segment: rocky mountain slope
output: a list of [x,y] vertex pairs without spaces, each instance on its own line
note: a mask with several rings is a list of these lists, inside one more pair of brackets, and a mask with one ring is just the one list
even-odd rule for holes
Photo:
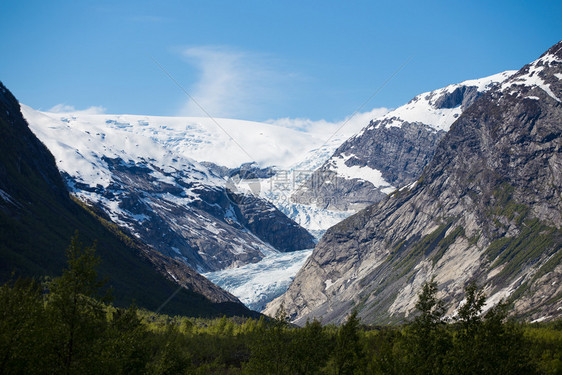
[[[197,147],[197,140],[189,139],[189,135],[202,133],[188,119],[139,116],[127,116],[43,113],[21,105],[33,131],[53,153],[67,185],[77,198],[96,207],[99,213],[122,227],[132,235],[161,253],[179,260],[203,272],[214,271],[256,262],[272,252],[284,252],[311,248],[315,245],[312,235],[265,200],[249,192],[233,189],[226,185],[229,180],[215,171],[220,167],[228,172],[227,177],[237,177],[241,170],[209,163],[205,166],[184,155],[203,151],[208,155],[209,140],[207,135],[200,136],[201,147]],[[215,144],[216,157],[210,159],[223,162],[223,157]],[[262,132],[278,130],[271,126]]]
[[454,121],[483,93],[500,84],[514,72],[509,71],[480,79],[467,81],[417,95],[408,103],[370,122],[361,132],[345,141],[334,153],[312,176],[308,181],[292,194],[291,200],[296,203],[337,211],[355,212],[383,199],[397,188],[412,183],[421,173],[432,157],[437,145]]
[[[126,237],[112,224],[96,216],[94,212],[78,204],[71,199],[57,168],[53,156],[30,130],[20,111],[20,105],[10,92],[0,82],[0,186],[0,281],[4,282],[13,277],[38,277],[59,275],[65,265],[65,252],[76,229],[79,233],[80,240],[87,244],[97,241],[97,254],[101,257],[100,275],[108,279],[116,305],[127,306],[134,302],[139,306],[154,310],[162,306],[162,312],[199,316],[244,315],[251,316],[255,314],[246,308],[235,297],[216,286],[182,263],[157,253],[138,242]],[[174,298],[164,305],[165,301],[175,292]]]
[[440,295],[447,303],[449,315],[453,315],[464,297],[462,288],[471,280],[483,286],[489,298],[487,308],[504,298],[512,303],[514,315],[528,319],[551,319],[562,315],[562,50],[561,41],[536,60],[478,98],[456,120],[436,148],[432,161],[415,183],[396,191],[386,199],[361,211],[328,230],[285,294],[268,305],[266,313],[272,314],[283,304],[293,320],[302,324],[307,318],[318,317],[324,322],[341,322],[352,309],[357,309],[361,318],[368,322],[383,323],[403,321],[413,311],[420,285],[433,277],[440,287]]

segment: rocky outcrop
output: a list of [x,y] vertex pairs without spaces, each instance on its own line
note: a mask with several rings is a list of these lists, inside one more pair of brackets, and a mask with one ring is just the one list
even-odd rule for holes
[[[384,323],[404,321],[412,313],[421,284],[433,277],[440,287],[440,295],[447,303],[449,315],[453,315],[464,297],[463,288],[470,280],[482,285],[489,298],[487,308],[504,299],[511,301],[514,315],[531,320],[556,318],[562,314],[562,290],[559,278],[562,261],[562,82],[562,41],[538,59],[475,100],[457,119],[436,149],[432,160],[415,183],[394,192],[386,199],[361,211],[328,230],[285,294],[268,305],[266,313],[273,314],[282,303],[297,324],[315,316],[325,322],[341,322],[352,309],[357,309],[361,318],[367,322]],[[443,100],[442,105],[458,104],[460,99]]]
[[260,199],[252,195],[236,194],[229,192],[229,199],[234,203],[235,213],[243,227],[246,228],[257,237],[281,251],[286,252],[304,249],[312,249],[315,245],[313,238],[305,229],[289,218],[272,204],[262,199]]
[[[315,171],[310,180],[290,198],[297,203],[304,204],[314,203],[321,208],[344,211],[351,210],[357,211],[383,199],[398,186],[404,186],[414,181],[421,173],[423,169],[430,161],[437,144],[446,132],[441,130],[436,130],[422,123],[403,123],[401,127],[393,126],[387,126],[396,118],[390,118],[371,122],[367,128],[360,136],[351,138],[338,148],[332,157],[319,170]],[[362,174],[367,174],[372,171],[379,171],[381,184],[368,180]],[[359,171],[356,176],[347,176],[340,170],[346,167]],[[340,160],[344,163],[344,167],[337,165]]]

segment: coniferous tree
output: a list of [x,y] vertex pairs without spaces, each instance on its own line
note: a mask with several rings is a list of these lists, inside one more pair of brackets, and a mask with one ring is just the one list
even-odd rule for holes
[[508,304],[502,301],[498,304],[489,310],[484,317],[478,339],[478,344],[481,349],[480,352],[481,374],[487,374],[492,373],[500,375],[511,375],[524,374],[531,375],[536,373],[536,369],[532,366],[532,362],[529,356],[529,347],[522,330],[519,324],[508,320],[507,311]]
[[480,335],[482,330],[482,319],[481,314],[487,297],[480,291],[475,283],[471,282],[465,288],[465,296],[464,303],[458,310],[457,321],[456,325],[457,327],[454,338],[454,348],[448,359],[449,372],[459,374],[481,374],[483,370],[482,361],[482,351],[486,349],[480,339]]
[[289,373],[290,363],[290,337],[287,331],[288,325],[288,317],[283,305],[277,310],[275,318],[272,322],[263,323],[254,331],[251,347],[251,358],[248,364],[248,371],[252,374],[274,374],[276,375]]
[[330,373],[338,375],[351,375],[362,369],[365,357],[359,333],[359,318],[355,309],[345,322],[339,329],[337,333],[335,347],[329,365]]
[[133,305],[127,309],[118,308],[110,314],[111,318],[106,330],[103,336],[103,340],[98,341],[100,347],[96,348],[99,351],[98,368],[109,369],[111,374],[142,374],[145,370],[150,359],[150,336],[138,315],[137,307]]
[[40,284],[33,280],[18,279],[14,282],[8,282],[0,287],[0,374],[20,373],[30,374],[44,371],[48,364],[48,341],[45,334],[47,327]]
[[291,333],[291,374],[316,374],[326,363],[332,348],[330,337],[324,329],[318,320],[314,319],[312,322],[307,321],[304,327],[300,329],[293,329]]
[[406,366],[409,373],[416,374],[440,374],[444,372],[444,361],[447,351],[450,346],[450,338],[443,320],[445,312],[444,302],[437,298],[437,283],[432,279],[431,281],[424,283],[416,304],[418,315],[410,326],[408,336],[408,354]]
[[95,254],[96,245],[86,246],[79,242],[77,232],[66,252],[67,258],[67,266],[62,275],[48,283],[47,313],[49,318],[52,344],[56,360],[54,366],[57,372],[63,374],[79,374],[91,373],[97,362],[92,347],[96,347],[96,341],[102,337],[105,331],[107,323],[104,306],[102,302],[105,298],[99,296],[104,283],[98,279],[96,268],[100,260]]

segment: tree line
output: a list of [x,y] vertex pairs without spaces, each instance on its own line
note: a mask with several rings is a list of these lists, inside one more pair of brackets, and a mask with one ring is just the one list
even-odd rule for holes
[[399,326],[372,327],[362,324],[354,311],[341,326],[324,325],[315,320],[307,322],[304,327],[296,327],[290,324],[282,308],[273,319],[255,319],[237,318],[207,319],[160,315],[132,306],[126,309],[112,306],[95,269],[99,261],[95,254],[95,245],[83,246],[75,235],[67,251],[67,266],[59,277],[38,282],[33,280],[15,280],[0,286],[0,374],[338,374],[562,374],[562,321],[545,324],[528,324],[508,320],[507,304],[502,303],[482,314],[486,298],[475,284],[469,284],[465,291],[465,300],[453,322],[446,321],[443,303],[437,297],[437,284],[431,280],[424,284],[416,305],[417,315],[410,323]]

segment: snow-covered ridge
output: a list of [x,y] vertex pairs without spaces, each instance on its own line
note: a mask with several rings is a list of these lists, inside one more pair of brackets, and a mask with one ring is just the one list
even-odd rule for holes
[[[553,53],[548,53],[524,67],[521,72],[510,79],[502,83],[500,90],[505,92],[521,94],[517,89],[517,86],[537,87],[544,91],[549,96],[560,103],[562,98],[559,98],[552,90],[549,83],[546,83],[542,77],[544,70],[558,65],[562,64],[562,59],[557,56]],[[558,80],[562,79],[562,74],[556,73],[552,75]],[[537,100],[540,98],[531,96],[529,98]]]
[[[128,152],[135,153],[135,148],[144,154],[154,147],[163,148],[170,155],[196,160],[200,162],[207,161],[218,165],[234,168],[246,163],[254,162],[261,166],[277,166],[281,168],[287,168],[302,161],[308,152],[325,145],[326,134],[321,132],[316,133],[301,131],[266,123],[220,118],[215,119],[198,117],[174,117],[131,115],[119,115],[76,113],[52,113],[35,111],[22,104],[24,115],[34,121],[43,116],[54,122],[65,122],[69,128],[82,129],[83,133],[89,131],[89,138],[96,138],[105,141],[116,133],[125,136],[128,142],[122,146],[129,147]],[[155,157],[163,158],[165,155],[160,152]],[[340,138],[340,144],[344,140]]]
[[[501,73],[478,79],[469,80],[456,84],[449,85],[443,88],[417,95],[408,103],[388,113],[380,118],[378,123],[370,126],[379,126],[383,124],[387,126],[396,126],[400,127],[405,122],[419,122],[438,130],[448,131],[453,122],[459,117],[463,110],[461,103],[450,106],[446,103],[440,102],[448,95],[454,94],[457,90],[460,95],[463,88],[471,88],[476,92],[480,93],[489,90],[490,88],[503,82],[517,71],[506,71]],[[364,133],[368,127],[356,136],[357,137]]]
[[[460,116],[465,108],[464,96],[473,96],[489,90],[493,87],[502,84],[518,71],[507,71],[479,79],[468,80],[439,89],[417,95],[408,103],[395,109],[373,121],[360,132],[349,140],[360,137],[367,131],[381,126],[392,127],[402,127],[404,123],[421,123],[437,131],[448,131],[453,122]],[[349,167],[345,162],[354,156],[346,155],[344,159],[340,157],[329,161],[332,165],[331,169],[344,179],[362,179],[370,182],[377,187],[386,187],[386,193],[392,192],[395,188],[382,179],[381,172],[366,166],[352,171],[353,167]],[[467,94],[467,90],[472,90],[471,94]]]
[[108,187],[112,181],[112,176],[106,159],[120,159],[128,163],[145,163],[157,166],[159,171],[152,170],[153,176],[164,183],[171,183],[170,177],[165,177],[163,173],[168,174],[181,171],[189,175],[191,180],[210,185],[223,184],[222,179],[212,173],[205,167],[186,155],[175,153],[172,147],[161,139],[161,129],[167,129],[166,125],[158,125],[153,128],[147,127],[146,116],[123,116],[76,114],[58,114],[39,112],[21,103],[22,113],[30,125],[31,129],[55,156],[58,169],[73,177],[77,181],[92,187]]

